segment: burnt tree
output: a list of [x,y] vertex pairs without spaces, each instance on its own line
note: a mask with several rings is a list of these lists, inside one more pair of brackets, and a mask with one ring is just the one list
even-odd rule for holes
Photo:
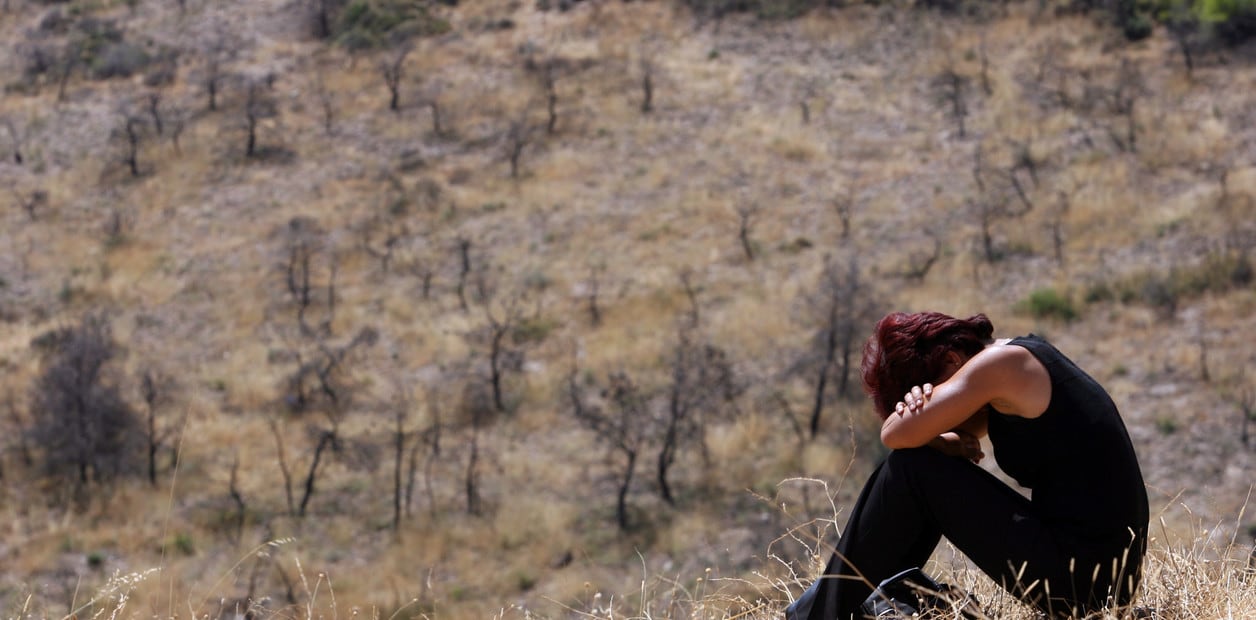
[[747,261],[753,261],[756,255],[754,242],[751,238],[752,229],[755,224],[761,208],[757,203],[750,201],[743,201],[734,206],[738,221],[738,231],[737,235],[739,242]]
[[602,312],[599,302],[599,298],[602,279],[605,273],[606,269],[605,263],[600,262],[593,265],[589,268],[589,276],[586,281],[586,292],[585,296],[591,324],[595,328],[601,326],[602,316]]
[[132,110],[124,109],[119,112],[120,116],[119,124],[113,133],[114,137],[122,143],[122,157],[131,177],[136,178],[140,176],[139,153],[147,133],[147,122],[141,115]]
[[660,498],[670,505],[676,504],[669,474],[681,450],[687,445],[695,442],[702,446],[705,459],[707,453],[705,439],[707,424],[722,410],[735,410],[735,401],[743,390],[737,380],[731,361],[722,349],[700,339],[690,330],[682,329],[671,355],[666,401],[658,416],[657,432],[659,448],[656,460],[656,479]]
[[[325,452],[340,453],[347,442],[340,429],[343,420],[354,408],[354,400],[359,389],[350,367],[351,356],[359,350],[373,346],[378,340],[378,332],[369,327],[361,329],[350,341],[337,344],[321,338],[316,343],[316,350],[308,355],[296,350],[292,354],[297,367],[285,380],[286,401],[292,414],[321,413],[322,422],[309,424],[307,433],[314,445],[310,462],[302,484],[301,499],[296,503],[295,516],[306,517],[309,504],[316,490],[316,481]],[[286,493],[291,495],[291,473],[284,471],[290,483]],[[282,444],[282,438],[276,432],[276,441]],[[281,463],[281,468],[287,469],[286,464]]]
[[532,144],[537,129],[532,123],[526,110],[511,121],[505,133],[506,158],[510,166],[510,175],[512,179],[518,179],[521,171],[521,159],[526,149]]
[[401,88],[404,75],[404,62],[413,49],[410,45],[401,45],[386,58],[379,61],[379,70],[389,92],[389,111],[399,112],[401,108]]
[[656,63],[650,58],[644,56],[639,63],[641,78],[641,82],[642,98],[640,106],[641,113],[648,115],[654,110],[654,102],[655,84],[657,69]]
[[[296,320],[301,333],[306,336],[330,334],[335,316],[336,286],[336,255],[327,245],[323,232],[317,222],[309,218],[299,217],[291,219],[284,233],[285,241],[283,271],[285,288],[296,311]],[[310,315],[318,308],[323,310],[320,321],[312,325]]]
[[12,119],[8,117],[1,117],[0,122],[4,125],[9,141],[9,149],[10,153],[9,158],[15,165],[21,166],[25,163],[24,146],[26,136],[24,131],[18,127],[17,123]]
[[809,425],[810,436],[814,438],[818,433],[830,389],[840,398],[848,396],[854,359],[864,335],[868,333],[880,314],[879,297],[862,276],[856,256],[852,254],[840,259],[827,259],[814,290],[807,298],[809,323],[818,326],[812,335],[810,348],[804,356],[802,369],[809,369],[813,379],[813,394]]
[[28,193],[22,192],[15,186],[11,186],[9,190],[14,199],[15,204],[25,212],[29,220],[33,222],[38,219],[38,212],[48,205],[49,197],[47,192],[43,190],[34,190]]
[[1109,128],[1109,136],[1120,150],[1132,153],[1137,152],[1138,144],[1138,128],[1136,116],[1137,105],[1140,99],[1147,94],[1148,90],[1142,75],[1134,61],[1124,57],[1119,67],[1109,99],[1109,111],[1120,118],[1123,128]]
[[268,76],[264,78],[248,80],[245,86],[245,95],[241,106],[242,124],[245,134],[245,158],[255,158],[260,154],[258,143],[258,136],[262,122],[279,116],[279,107],[273,93],[273,76]]
[[[146,448],[148,478],[151,486],[156,488],[158,480],[158,458],[161,451],[169,447],[173,455],[177,451],[177,447],[168,446],[176,437],[178,430],[178,424],[171,424],[162,420],[162,411],[172,403],[172,393],[175,388],[175,382],[171,377],[153,368],[149,368],[141,371],[139,388],[141,399],[145,405],[144,436]],[[176,460],[173,456],[171,462]]]
[[618,456],[622,459],[618,465],[616,500],[616,520],[621,531],[628,531],[630,527],[627,502],[639,457],[644,448],[649,422],[647,398],[626,373],[611,373],[606,389],[598,389],[596,385],[591,386],[597,394],[593,400],[589,397],[577,371],[573,370],[567,381],[567,394],[573,415],[580,424],[593,432],[599,442],[605,444],[613,457]]
[[30,401],[33,423],[29,430],[31,441],[42,449],[43,468],[46,475],[70,486],[78,500],[86,499],[83,493],[88,489],[138,471],[140,429],[134,412],[120,393],[121,377],[114,367],[123,350],[114,342],[109,324],[104,315],[88,315],[78,325],[46,333],[31,344],[43,354],[44,366],[32,387]]
[[970,79],[958,73],[952,68],[947,68],[934,78],[934,86],[938,102],[946,108],[948,113],[957,126],[958,136],[962,139],[966,137],[966,125],[965,121],[969,113],[968,104],[968,94]]
[[472,241],[468,238],[464,236],[459,236],[456,240],[456,251],[458,260],[459,272],[456,290],[460,306],[463,312],[469,311],[469,306],[467,301],[466,290],[469,278],[472,272],[472,265],[471,252]]

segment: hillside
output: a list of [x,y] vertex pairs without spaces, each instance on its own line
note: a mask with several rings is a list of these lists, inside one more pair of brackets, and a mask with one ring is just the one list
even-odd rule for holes
[[[1244,510],[1253,484],[1256,302],[1251,256],[1256,238],[1256,66],[1249,46],[1200,48],[1189,74],[1168,31],[1131,43],[1103,14],[1055,10],[1066,3],[1003,3],[963,17],[887,1],[812,10],[788,20],[736,14],[716,19],[674,2],[460,3],[285,1],[0,1],[0,223],[0,600],[14,617],[110,613],[126,593],[128,615],[272,613],[467,618],[577,615],[604,607],[645,617],[735,613],[746,600],[787,598],[770,585],[808,570],[809,553],[882,452],[855,373],[821,365],[823,328],[845,329],[855,354],[878,316],[893,309],[989,314],[999,336],[1042,333],[1110,389],[1130,427],[1150,490],[1157,543],[1201,563],[1251,551],[1254,521]],[[117,447],[81,464],[49,447],[76,427],[47,417],[49,375],[74,342],[103,348],[95,401],[137,420]],[[666,427],[678,401],[689,403],[666,476],[657,475]],[[824,401],[814,438],[809,429],[820,374]],[[638,461],[624,490],[629,453]],[[1174,590],[1168,577],[1147,588]]]

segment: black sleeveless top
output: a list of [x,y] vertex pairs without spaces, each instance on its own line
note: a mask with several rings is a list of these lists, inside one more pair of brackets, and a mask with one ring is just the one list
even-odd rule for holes
[[1136,455],[1121,416],[1107,392],[1092,378],[1045,340],[1032,334],[1009,341],[1030,351],[1048,371],[1052,390],[1049,405],[1041,416],[1031,419],[991,411],[987,427],[995,459],[1002,470],[1033,492],[1030,499],[1043,521],[1101,556],[1135,546],[1140,552],[1145,543],[1149,515],[1147,494]]

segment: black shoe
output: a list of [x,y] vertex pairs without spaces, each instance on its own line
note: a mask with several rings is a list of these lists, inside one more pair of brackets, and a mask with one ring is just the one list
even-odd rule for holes
[[978,600],[972,595],[952,586],[938,583],[928,576],[919,568],[912,568],[884,580],[860,607],[864,617],[882,620],[894,620],[933,615],[940,615],[977,620],[986,618],[980,609]]

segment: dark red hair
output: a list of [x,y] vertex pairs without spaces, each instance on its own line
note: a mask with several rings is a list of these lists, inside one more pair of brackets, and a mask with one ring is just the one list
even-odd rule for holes
[[944,372],[947,354],[953,351],[969,357],[983,349],[991,340],[993,332],[992,322],[982,313],[966,319],[960,319],[936,312],[905,313],[897,312],[885,316],[877,324],[874,333],[865,344],[861,366],[862,377],[865,391],[873,400],[875,409],[882,419],[886,418],[911,387],[934,381]]

